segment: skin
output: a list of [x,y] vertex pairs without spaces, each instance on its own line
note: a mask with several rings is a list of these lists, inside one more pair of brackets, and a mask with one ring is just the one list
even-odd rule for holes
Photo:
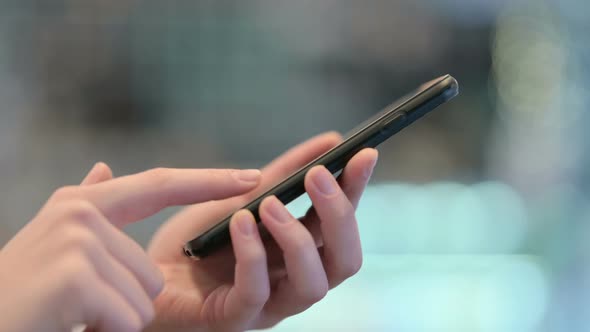
[[182,245],[281,180],[341,141],[341,137],[334,133],[328,133],[314,138],[290,150],[263,169],[260,184],[253,190],[244,190],[240,195],[222,200],[195,205],[186,209],[166,223],[155,235],[148,250],[149,254],[164,274],[165,284],[163,291],[155,300],[156,317],[148,331],[239,331],[272,327],[287,317],[300,313],[322,299],[328,291],[356,273],[362,265],[362,253],[355,213],[356,208],[377,160],[377,150],[367,149],[360,152],[348,163],[338,183],[323,166],[310,169],[305,179],[305,187],[316,209],[312,209],[299,220],[292,216],[275,197],[265,198],[260,208],[261,220],[273,239],[263,241],[250,212],[241,210],[233,216],[230,227],[233,246],[197,262],[186,258],[182,253]]
[[[261,204],[260,215],[269,235],[264,242],[250,213],[244,210],[234,214],[230,228],[233,245],[197,263],[182,255],[182,245],[286,176],[338,143],[341,137],[330,132],[297,146],[270,164],[262,171],[157,169],[115,179],[107,165],[98,163],[79,186],[64,187],[56,191],[40,211],[0,252],[0,285],[18,285],[18,287],[4,287],[0,307],[4,315],[0,323],[0,331],[69,331],[76,323],[88,326],[87,331],[239,331],[269,327],[292,315],[302,312],[324,297],[328,291],[356,273],[362,264],[361,246],[354,212],[377,159],[377,152],[371,148],[360,151],[348,164],[338,183],[323,166],[309,170],[305,180],[306,189],[317,209],[312,209],[300,220],[295,219],[275,197],[269,197]],[[164,224],[155,235],[147,252],[120,230],[126,225],[144,219],[168,206],[191,205]]]

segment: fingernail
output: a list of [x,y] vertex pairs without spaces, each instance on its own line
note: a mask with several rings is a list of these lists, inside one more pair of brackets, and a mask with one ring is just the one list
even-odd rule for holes
[[241,233],[248,236],[253,234],[255,225],[252,221],[249,215],[245,213],[241,213],[238,217],[237,219],[238,227]]
[[266,200],[269,200],[268,206],[269,212],[274,220],[279,223],[288,223],[291,219],[291,215],[281,202],[280,202],[276,197],[272,196]]
[[247,170],[242,170],[234,171],[234,173],[239,180],[246,182],[258,182],[258,181],[260,177],[261,173],[259,170],[255,169],[251,169]]
[[333,176],[324,168],[315,175],[312,179],[312,181],[316,187],[322,194],[326,195],[330,195],[336,193],[337,183]]

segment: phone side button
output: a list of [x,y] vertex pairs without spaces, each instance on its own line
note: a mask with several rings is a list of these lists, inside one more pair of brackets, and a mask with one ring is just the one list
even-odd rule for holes
[[389,119],[385,119],[382,126],[382,130],[388,131],[404,123],[406,119],[406,115],[403,111],[394,115],[390,118]]

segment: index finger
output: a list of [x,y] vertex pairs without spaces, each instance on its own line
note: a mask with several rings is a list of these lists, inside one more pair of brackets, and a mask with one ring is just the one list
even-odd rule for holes
[[222,199],[244,193],[252,189],[258,184],[260,177],[260,171],[256,170],[200,169],[166,169],[160,168],[133,175],[122,177],[109,181],[90,186],[80,187],[81,195],[95,205],[114,225],[121,227],[127,224],[150,216],[167,207],[191,204],[212,200]]
[[[342,141],[342,137],[336,132],[328,132],[316,136],[308,140],[293,147],[263,168],[260,183],[255,189],[250,191],[246,194],[230,198],[230,199],[217,202],[213,202],[205,206],[201,205],[194,205],[183,210],[172,218],[175,223],[181,223],[185,225],[187,234],[198,234],[207,230],[219,218],[225,217],[227,213],[237,209],[263,193],[282,179],[298,170],[300,168],[335,146]],[[199,216],[206,216],[208,221],[203,223],[195,223],[190,221]]]
[[254,199],[288,176],[292,174],[321,155],[337,145],[342,141],[342,136],[336,132],[325,132],[293,147],[267,165],[262,170],[262,175],[261,184],[253,191],[248,193],[246,196],[238,198],[241,204],[245,204],[248,201]]
[[268,187],[285,177],[293,173],[319,156],[337,145],[342,141],[342,136],[336,132],[328,132],[315,136],[307,141],[293,147],[267,165],[263,169],[263,174],[262,187]]

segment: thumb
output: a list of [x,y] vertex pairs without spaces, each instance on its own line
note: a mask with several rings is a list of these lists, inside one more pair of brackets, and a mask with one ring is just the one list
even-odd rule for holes
[[81,186],[91,185],[110,180],[114,177],[109,166],[102,162],[98,162],[94,166],[89,172],[82,182]]

